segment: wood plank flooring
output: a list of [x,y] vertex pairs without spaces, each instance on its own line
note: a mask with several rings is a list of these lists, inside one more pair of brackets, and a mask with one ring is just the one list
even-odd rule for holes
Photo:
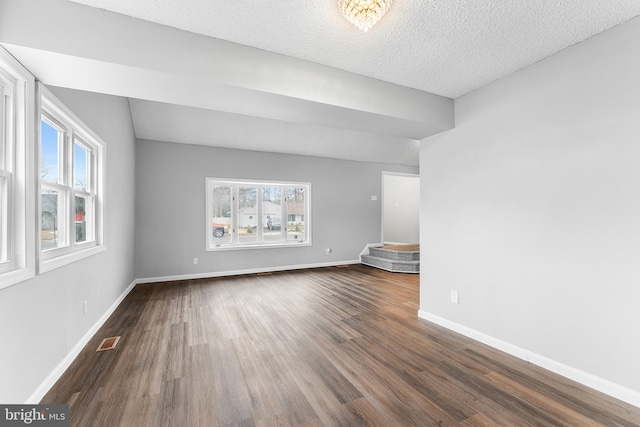
[[[71,426],[345,426],[640,426],[640,410],[462,336],[417,318],[419,283],[418,275],[395,274],[355,264],[345,268],[328,268],[226,278],[138,285],[129,295],[41,403],[70,403]],[[115,350],[94,352],[103,338],[117,335],[123,336]]]

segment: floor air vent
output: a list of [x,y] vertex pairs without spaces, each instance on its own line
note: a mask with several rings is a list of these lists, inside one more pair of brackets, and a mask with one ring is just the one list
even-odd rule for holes
[[97,349],[96,352],[106,351],[107,350],[111,350],[115,348],[117,344],[121,337],[119,336],[115,336],[117,337],[111,337],[103,339],[103,340]]

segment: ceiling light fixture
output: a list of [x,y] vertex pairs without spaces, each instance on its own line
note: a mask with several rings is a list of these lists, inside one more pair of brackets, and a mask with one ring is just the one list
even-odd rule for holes
[[383,17],[389,8],[393,0],[337,0],[342,14],[346,19],[359,28],[366,32]]

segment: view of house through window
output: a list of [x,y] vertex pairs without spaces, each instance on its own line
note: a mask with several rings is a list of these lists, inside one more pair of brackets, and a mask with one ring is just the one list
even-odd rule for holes
[[287,190],[286,202],[287,220],[287,233],[286,238],[290,241],[296,241],[304,231],[305,225],[305,213],[306,209],[305,196],[305,188],[300,186],[298,187],[289,187]]
[[238,186],[238,212],[241,213],[238,219],[238,240],[242,243],[258,243],[258,213],[257,206],[258,188],[255,186]]
[[282,187],[272,187],[262,187],[262,219],[264,239],[265,242],[278,242],[282,240]]
[[207,178],[207,217],[208,249],[231,247],[276,246],[291,244],[310,243],[310,238],[306,218],[309,218],[309,195],[310,187],[309,183],[271,182],[253,182]]

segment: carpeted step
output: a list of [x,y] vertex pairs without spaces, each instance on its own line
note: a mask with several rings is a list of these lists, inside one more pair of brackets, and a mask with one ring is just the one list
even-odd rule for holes
[[362,264],[382,269],[388,271],[393,272],[416,273],[420,273],[420,264],[419,260],[397,260],[379,257],[371,255],[361,255],[361,262]]
[[420,261],[420,251],[398,251],[376,247],[370,247],[369,250],[369,255],[375,257],[393,260],[402,261]]

